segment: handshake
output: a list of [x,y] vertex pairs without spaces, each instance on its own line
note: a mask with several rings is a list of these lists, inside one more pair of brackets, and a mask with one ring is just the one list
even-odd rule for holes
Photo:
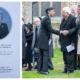
[[69,33],[68,30],[64,30],[59,32],[61,33],[59,34],[63,34],[65,36]]

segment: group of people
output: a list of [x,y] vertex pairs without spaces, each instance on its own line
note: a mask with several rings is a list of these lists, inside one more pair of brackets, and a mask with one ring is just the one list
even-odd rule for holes
[[[52,63],[51,59],[53,56],[53,43],[52,34],[55,34],[59,36],[59,41],[61,48],[61,49],[63,56],[64,65],[64,69],[63,73],[69,74],[74,72],[74,70],[80,69],[80,47],[79,49],[80,45],[80,5],[76,6],[72,6],[71,9],[68,7],[64,7],[62,10],[62,20],[60,26],[60,30],[56,30],[52,28],[51,21],[51,17],[53,17],[55,13],[55,9],[52,7],[50,7],[45,10],[46,14],[43,18],[38,17],[33,19],[34,28],[33,25],[31,23],[23,24],[22,27],[22,65],[23,67],[27,66],[26,72],[27,71],[32,70],[33,66],[32,63],[32,59],[33,59],[32,57],[34,53],[34,58],[36,63],[35,68],[39,74],[44,74],[48,75],[49,74],[49,70],[48,72],[49,68],[50,70],[54,70],[54,67]],[[67,47],[71,48],[75,48],[70,51],[69,50],[71,49],[67,49]],[[22,19],[23,21],[24,23],[24,19]]]

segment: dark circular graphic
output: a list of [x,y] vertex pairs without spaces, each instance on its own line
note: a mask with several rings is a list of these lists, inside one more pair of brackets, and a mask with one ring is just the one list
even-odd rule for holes
[[7,11],[8,10],[3,9],[5,8],[0,7],[0,39],[2,39],[6,37],[9,33],[11,29],[12,23],[12,21],[10,15]]

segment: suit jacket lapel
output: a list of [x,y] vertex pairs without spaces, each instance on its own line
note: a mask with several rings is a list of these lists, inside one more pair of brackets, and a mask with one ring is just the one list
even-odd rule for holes
[[61,27],[65,27],[65,26],[69,20],[71,15],[70,15],[68,19],[63,23],[63,20],[62,23]]
[[42,25],[40,25],[38,28],[38,36],[39,34],[40,26]]

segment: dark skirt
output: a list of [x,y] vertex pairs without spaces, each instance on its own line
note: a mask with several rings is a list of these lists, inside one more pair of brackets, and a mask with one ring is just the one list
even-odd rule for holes
[[25,59],[26,57],[26,50],[25,43],[27,42],[22,42],[22,58]]
[[31,45],[29,43],[26,48],[26,63],[32,63],[32,54]]

